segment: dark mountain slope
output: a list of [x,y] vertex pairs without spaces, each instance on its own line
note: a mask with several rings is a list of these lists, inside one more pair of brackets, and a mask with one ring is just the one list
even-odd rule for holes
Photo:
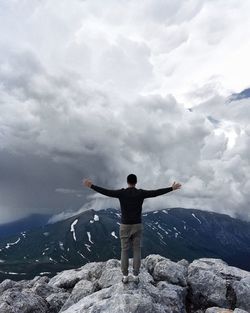
[[[23,232],[9,238],[0,239],[0,280],[8,277],[15,279],[30,278],[38,274],[46,272],[46,274],[51,276],[62,269],[66,269],[82,265],[88,262],[99,261],[105,261],[111,258],[120,258],[120,243],[119,234],[120,212],[114,209],[108,209],[99,211],[91,210],[59,222],[41,227],[31,231]],[[144,231],[142,253],[142,257],[153,253],[162,255],[176,261],[184,258],[190,261],[203,257],[221,258],[230,264],[250,271],[249,261],[250,257],[250,223],[232,218],[227,215],[191,209],[175,208],[145,213],[143,215]],[[130,249],[130,258],[133,253]]]

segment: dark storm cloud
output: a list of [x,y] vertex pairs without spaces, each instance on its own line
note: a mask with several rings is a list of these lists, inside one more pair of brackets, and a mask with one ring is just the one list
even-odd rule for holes
[[[79,182],[82,176],[68,165],[56,163],[48,157],[43,157],[35,156],[27,151],[26,155],[18,155],[1,151],[0,160],[0,166],[1,214],[3,220],[10,218],[15,219],[19,218],[31,212],[46,213],[57,212],[80,206],[84,195],[84,191],[80,189]],[[61,186],[79,189],[79,197],[74,194],[72,195],[59,194],[55,192],[55,188]]]
[[[222,122],[224,116],[214,116],[214,111],[206,112],[206,105],[198,107],[191,112],[176,101],[172,95],[165,97],[158,95],[138,97],[133,101],[125,101],[116,96],[114,101],[111,94],[104,89],[72,82],[72,77],[49,75],[42,66],[34,66],[36,57],[29,52],[29,62],[18,55],[15,59],[20,61],[15,67],[26,70],[18,71],[19,79],[15,81],[16,74],[13,64],[9,62],[7,83],[1,86],[1,114],[0,118],[1,152],[0,162],[1,180],[0,200],[2,221],[15,219],[33,212],[55,213],[64,212],[61,216],[67,216],[69,211],[79,211],[90,208],[100,209],[109,206],[119,207],[117,200],[106,198],[82,186],[81,178],[91,178],[95,184],[103,185],[109,188],[120,188],[126,186],[126,176],[130,173],[136,173],[138,177],[138,186],[146,188],[154,188],[170,185],[174,180],[183,183],[182,190],[168,196],[154,199],[145,203],[145,209],[165,208],[171,206],[193,207],[224,212],[233,215],[247,215],[248,196],[237,187],[244,182],[241,176],[236,174],[235,168],[237,163],[233,161],[236,157],[233,146],[228,149],[228,138]],[[220,128],[221,133],[217,133],[218,127],[206,117],[207,113],[221,121]],[[238,160],[243,168],[248,157],[245,153],[243,158]],[[6,73],[1,72],[0,77],[6,77]],[[228,180],[235,173],[234,180]],[[221,97],[220,108],[224,105]],[[30,61],[32,71],[28,71]],[[230,121],[229,112],[226,121]],[[249,181],[249,177],[245,177],[245,182]],[[231,119],[235,116],[233,109]]]

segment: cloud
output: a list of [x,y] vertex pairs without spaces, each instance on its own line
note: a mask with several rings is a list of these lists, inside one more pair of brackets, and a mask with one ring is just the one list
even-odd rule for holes
[[0,26],[4,35],[0,39],[0,208],[0,223],[19,218],[33,212],[56,213],[55,219],[92,208],[119,207],[119,201],[97,194],[82,186],[82,178],[91,178],[95,184],[112,188],[126,187],[126,175],[134,172],[138,177],[138,187],[148,189],[169,186],[175,181],[182,183],[182,189],[165,196],[144,201],[145,210],[178,206],[211,210],[250,219],[248,211],[249,203],[248,189],[249,185],[249,99],[244,99],[228,103],[227,95],[248,84],[247,65],[249,47],[246,38],[248,4],[243,1],[175,1],[110,1],[104,9],[100,1],[33,1],[24,0],[20,2],[2,1],[0,5],[6,14],[0,21]]
[[248,86],[248,57],[250,50],[247,30],[250,26],[247,13],[250,8],[250,4],[244,0],[236,1],[202,1],[198,0],[186,1],[157,0],[139,1],[115,1],[109,0],[104,8],[100,1],[66,1],[31,1],[12,2],[6,0],[1,3],[5,14],[0,23],[3,35],[0,40],[0,51],[9,47],[16,52],[25,49],[31,49],[50,73],[61,71],[79,78],[84,78],[97,84],[105,85],[108,89],[123,95],[127,99],[132,98],[138,94],[145,94],[158,92],[164,95],[171,92],[180,102],[195,101],[187,96],[191,90],[195,91],[198,83],[204,86],[209,79],[217,85],[219,79],[225,95],[229,95],[233,91],[238,91]]

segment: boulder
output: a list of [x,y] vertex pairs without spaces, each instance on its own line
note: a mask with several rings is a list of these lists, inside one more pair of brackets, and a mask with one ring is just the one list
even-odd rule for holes
[[77,282],[82,279],[88,279],[89,277],[89,271],[84,269],[78,268],[80,269],[72,269],[63,271],[60,273],[51,278],[48,284],[49,285],[53,287],[57,287],[66,289],[70,289],[74,287]]
[[9,289],[4,292],[0,298],[0,312],[9,313],[47,313],[49,308],[47,303],[43,298],[36,294],[31,291],[25,290],[21,291],[13,291]]
[[188,273],[187,282],[189,286],[189,292],[188,299],[191,309],[204,309],[212,307],[217,307],[229,309],[236,307],[236,294],[234,286],[234,282],[239,281],[245,277],[249,277],[250,273],[246,271],[228,265],[223,260],[211,258],[200,258],[202,259],[194,260],[188,267]]
[[145,259],[142,260],[142,265],[147,269],[150,274],[152,274],[154,270],[155,265],[160,261],[163,260],[168,260],[168,259],[158,254],[150,254],[152,255],[148,255]]
[[233,288],[236,294],[236,307],[248,311],[246,310],[250,311],[250,276],[246,276],[248,277],[243,278],[239,281],[235,281],[233,284]]
[[98,290],[99,286],[97,282],[96,283],[86,280],[82,279],[84,280],[80,280],[74,287],[70,295],[67,299],[62,308],[62,311],[66,310],[68,308],[79,301],[86,296],[91,294],[97,290]]
[[57,313],[60,311],[64,304],[66,302],[70,295],[70,293],[66,292],[57,292],[59,293],[54,293],[49,295],[46,299],[47,303],[48,303],[49,309],[48,313]]
[[39,283],[41,282],[35,284],[29,289],[38,295],[44,298],[48,297],[50,294],[62,292],[62,289],[49,285],[46,283]]
[[222,308],[216,307],[212,307],[207,309],[206,309],[205,313],[233,313],[233,310]]
[[165,280],[170,283],[182,286],[186,286],[187,284],[186,280],[188,269],[187,271],[187,267],[184,266],[167,259],[163,260],[161,260],[155,264],[154,269],[152,275],[153,277],[156,281],[161,280]]
[[[128,284],[123,284],[120,280],[93,293],[82,298],[77,302],[64,311],[65,307],[62,308],[61,312],[67,313],[74,312],[82,312],[86,313],[95,312],[100,312],[105,313],[109,312],[116,313],[120,312],[141,313],[139,312],[171,313],[175,312],[182,313],[186,313],[185,306],[186,288],[177,285],[169,284],[165,281],[155,282],[147,270],[142,268],[140,275],[140,281],[138,285],[134,284],[132,280],[129,280]],[[108,270],[104,270],[102,274],[103,279],[106,277]]]
[[109,268],[111,269],[106,269],[103,271],[101,276],[98,282],[100,286],[100,288],[106,288],[111,286],[121,281],[123,275],[122,274],[121,270],[118,268]]
[[3,292],[11,288],[14,288],[16,286],[16,282],[9,279],[7,279],[3,280],[0,284],[0,297],[3,293]]
[[183,288],[180,286],[170,284],[164,281],[161,281],[157,283],[157,288],[159,289],[159,293],[161,297],[159,302],[163,304],[162,305],[167,307],[170,312],[175,312],[182,313],[186,312],[185,305],[185,300],[187,293],[187,287]]
[[208,308],[205,312],[206,313],[248,313],[248,312],[237,308],[234,310],[227,309],[223,308],[215,307],[210,307],[212,308]]

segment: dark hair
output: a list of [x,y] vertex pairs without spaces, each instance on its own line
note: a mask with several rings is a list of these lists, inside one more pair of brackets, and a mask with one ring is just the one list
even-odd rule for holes
[[129,174],[127,177],[127,183],[132,184],[133,185],[137,183],[137,176],[134,174]]

